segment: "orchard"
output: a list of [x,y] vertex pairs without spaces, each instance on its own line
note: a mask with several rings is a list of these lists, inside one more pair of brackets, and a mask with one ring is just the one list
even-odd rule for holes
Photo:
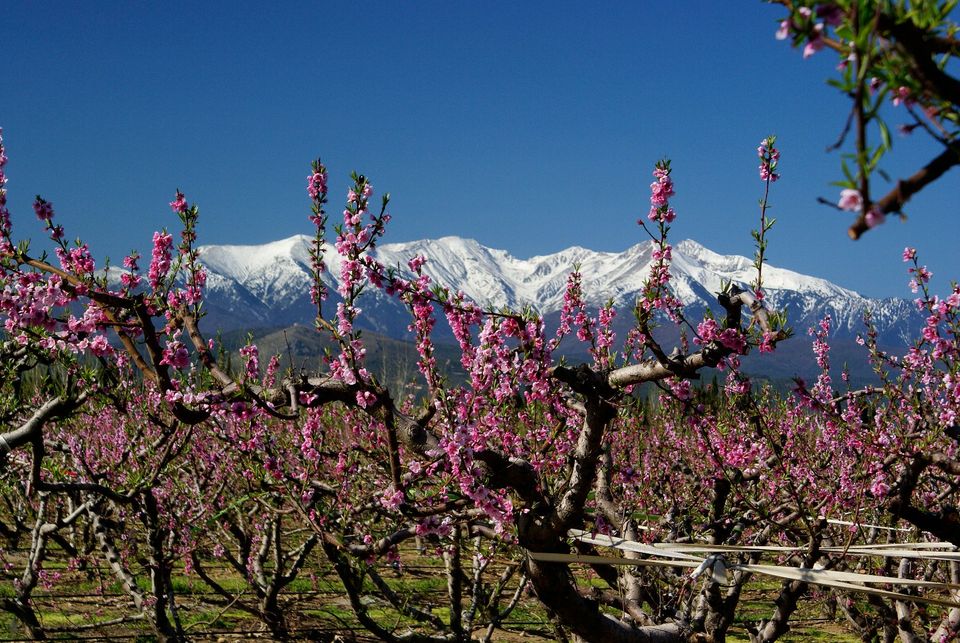
[[[880,348],[868,317],[861,332],[862,356],[875,370],[878,384],[854,389],[831,359],[829,316],[807,332],[765,303],[764,276],[768,243],[777,243],[768,204],[776,199],[782,154],[773,135],[756,148],[757,195],[760,199],[753,241],[755,280],[717,292],[716,316],[690,320],[671,287],[671,223],[685,215],[670,204],[677,191],[669,160],[656,162],[637,232],[653,244],[652,260],[642,295],[631,310],[587,307],[580,271],[571,265],[559,325],[550,328],[536,312],[485,308],[427,276],[430,257],[410,256],[408,278],[377,260],[374,250],[390,229],[389,196],[378,197],[370,178],[354,173],[342,213],[329,214],[328,167],[314,160],[306,178],[316,329],[334,346],[315,373],[289,369],[250,342],[229,360],[213,328],[204,327],[205,270],[196,243],[203,230],[200,209],[178,191],[150,251],[125,257],[117,280],[95,263],[91,249],[58,223],[54,205],[38,195],[33,212],[55,255],[34,254],[24,236],[30,217],[8,211],[3,140],[0,147],[0,608],[31,639],[123,630],[175,642],[205,634],[184,603],[184,585],[202,586],[211,604],[241,612],[269,638],[334,637],[306,630],[292,590],[315,575],[318,564],[332,570],[336,600],[368,635],[386,641],[499,640],[512,610],[529,603],[546,616],[553,639],[596,641],[772,641],[787,634],[800,613],[816,615],[852,640],[949,641],[960,634],[960,288],[933,294],[921,249],[905,248],[902,258],[927,325],[899,355]],[[949,74],[960,51],[950,3],[846,0],[819,4],[782,0],[785,17],[776,34],[807,56],[836,56],[840,69],[832,83],[850,100],[849,116],[840,115],[841,178],[835,208],[853,213],[850,235],[856,239],[903,211],[912,195],[929,188],[959,161],[960,82]],[[406,306],[422,396],[402,397],[368,367],[360,302],[377,290]],[[940,142],[943,152],[884,192],[875,177],[892,144],[883,111],[891,104],[909,115],[909,128]],[[780,393],[742,373],[740,358],[753,351],[775,361],[781,342],[810,342],[821,373]],[[122,594],[109,611],[91,607],[77,623],[57,621],[38,605],[41,594],[83,576]],[[442,562],[440,602],[395,579],[425,555]],[[467,381],[455,383],[436,357],[436,326],[450,328]],[[339,254],[338,291],[327,292],[327,258]],[[592,357],[588,363],[570,364],[558,354],[573,344]],[[635,319],[629,334],[618,337],[611,322],[617,315]],[[676,345],[662,343],[661,327],[671,327]]]

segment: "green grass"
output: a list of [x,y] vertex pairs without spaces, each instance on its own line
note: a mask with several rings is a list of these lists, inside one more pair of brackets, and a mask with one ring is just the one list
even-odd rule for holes
[[[34,606],[45,628],[64,628],[133,614],[132,601],[107,567],[78,571],[52,560],[45,568],[63,574],[63,579],[50,589],[36,588]],[[308,629],[360,628],[360,623],[351,608],[338,577],[321,556],[315,555],[299,576],[286,589],[280,600],[290,627],[297,631]],[[181,567],[172,579],[181,621],[191,636],[202,637],[205,631],[264,631],[258,619],[235,605],[229,606],[194,573],[186,574]],[[447,622],[450,616],[442,558],[404,551],[405,568],[399,574],[387,565],[377,565],[377,571],[393,590]],[[807,599],[800,608],[784,641],[857,641],[841,621],[825,621],[821,602]],[[748,641],[745,626],[771,617],[780,583],[766,579],[750,583],[738,608],[737,621],[728,635],[731,641]],[[553,640],[553,631],[545,611],[534,597],[525,596],[512,612],[505,626],[509,631],[497,635],[497,640],[518,640],[521,631],[528,640]],[[228,592],[256,607],[257,599],[247,581],[218,561],[210,560],[207,571]],[[421,624],[397,611],[382,599],[365,600],[369,616],[389,629],[421,628]],[[83,633],[149,638],[149,624],[144,620]],[[25,632],[11,615],[0,612],[0,639],[22,638]],[[606,583],[593,573],[581,568],[576,570],[582,588],[607,588]],[[148,590],[149,582],[147,571],[136,566],[132,570],[141,589]],[[498,604],[501,609],[507,605],[518,580],[515,575]],[[12,575],[0,584],[0,596],[12,596]],[[487,575],[491,585],[499,574],[500,567]],[[476,626],[487,627],[480,613]],[[471,604],[465,588],[464,606]],[[367,577],[365,587],[372,590],[372,582]],[[51,638],[70,636],[51,632]]]

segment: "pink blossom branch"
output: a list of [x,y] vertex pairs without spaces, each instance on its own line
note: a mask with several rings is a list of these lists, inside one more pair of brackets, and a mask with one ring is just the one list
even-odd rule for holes
[[82,287],[86,290],[88,298],[102,306],[108,322],[118,330],[118,336],[126,351],[137,367],[145,376],[151,379],[156,379],[156,375],[147,364],[131,339],[126,333],[120,330],[128,325],[120,321],[112,310],[119,309],[133,310],[131,300],[95,289],[87,289],[87,284],[72,274],[48,263],[17,254],[0,254],[0,256],[11,256],[22,265],[28,265],[40,271],[58,276],[74,288]]
[[[883,214],[900,212],[909,199],[928,185],[936,181],[951,168],[960,164],[960,147],[954,144],[946,149],[909,178],[898,181],[896,187],[874,204]],[[871,227],[867,223],[866,212],[862,212],[850,228],[848,232],[851,238],[856,240]]]

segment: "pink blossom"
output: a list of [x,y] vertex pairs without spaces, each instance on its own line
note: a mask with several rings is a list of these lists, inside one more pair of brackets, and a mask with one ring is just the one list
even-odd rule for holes
[[810,57],[823,48],[825,44],[821,34],[823,25],[821,24],[815,25],[813,33],[804,48],[802,56],[805,60]]
[[254,380],[259,379],[259,351],[256,345],[250,344],[239,349],[240,355],[246,358],[245,369],[247,378]]
[[[668,162],[660,162],[653,173],[657,180],[650,185],[651,195],[650,200],[651,206],[648,216],[649,220],[664,223],[670,223],[675,219],[676,213],[669,206],[668,199],[675,195]],[[642,220],[637,222],[642,224]]]
[[148,278],[151,285],[154,289],[159,289],[171,266],[172,235],[165,232],[155,232],[153,238],[153,246],[151,262],[148,272]]
[[372,392],[364,390],[356,392],[356,401],[359,406],[364,409],[372,407],[376,401],[376,397]]
[[822,49],[824,45],[823,39],[818,37],[810,40],[804,47],[802,57],[805,59],[809,58]]
[[856,62],[857,58],[857,55],[855,51],[851,51],[848,56],[840,61],[837,66],[837,71],[844,71],[850,63]]
[[697,336],[694,340],[694,343],[704,345],[717,338],[720,329],[716,320],[710,318],[706,318],[698,324],[697,331]]
[[906,247],[903,252],[903,261],[908,262],[913,261],[916,257],[917,252],[915,248],[910,247]]
[[899,106],[902,102],[908,106],[914,102],[911,98],[911,91],[908,87],[900,86],[892,94],[892,104],[895,106]]
[[[737,376],[736,372],[732,371],[725,383],[724,390],[728,395],[743,395],[748,393],[751,389],[751,382],[748,378]],[[734,464],[734,462],[729,462],[730,464]]]
[[769,353],[774,351],[774,342],[777,337],[777,333],[769,331],[763,333],[762,339],[758,347],[760,353]]
[[185,346],[180,342],[176,340],[167,343],[162,355],[161,364],[169,365],[181,370],[189,366],[189,354]]
[[109,344],[105,336],[101,335],[98,335],[90,340],[88,345],[91,353],[96,356],[101,357],[112,355],[113,349]]
[[655,207],[662,207],[666,205],[668,199],[674,195],[673,185],[668,176],[650,184],[651,193],[650,202]]
[[2,128],[0,128],[0,253],[8,252],[11,248],[10,236],[11,228],[10,213],[6,206],[7,198],[7,193],[5,187],[7,181],[4,169],[8,159],[5,150],[2,137]]
[[182,214],[186,212],[188,208],[187,202],[184,194],[177,190],[175,196],[175,200],[169,203],[171,208],[175,213]]
[[399,490],[396,490],[391,487],[389,487],[380,499],[380,502],[384,508],[395,511],[398,510],[401,505],[405,500],[403,492]]
[[[231,411],[238,419],[245,420],[253,416],[250,407],[242,401],[237,401],[232,404]],[[266,468],[270,468],[268,465]]]
[[78,247],[71,248],[66,251],[59,247],[54,250],[64,270],[72,271],[78,275],[89,274],[93,273],[95,266],[94,260],[90,254],[88,246],[85,244]]
[[865,216],[865,221],[869,229],[882,224],[885,222],[886,217],[884,213],[878,209],[874,207],[867,212]]
[[421,255],[417,255],[407,262],[410,270],[416,273],[419,273],[422,267],[427,261],[425,257]]
[[139,275],[128,273],[121,273],[120,280],[123,286],[127,288],[136,288],[141,283],[142,279]]
[[850,211],[858,211],[861,209],[863,202],[862,197],[859,191],[854,189],[845,189],[841,191],[840,198],[838,202],[838,207],[843,210]]
[[49,223],[52,219],[53,215],[53,208],[52,203],[41,198],[42,197],[37,196],[33,206],[36,215],[39,220]]
[[311,199],[317,200],[321,195],[325,195],[327,191],[327,176],[325,167],[322,165],[318,165],[318,170],[307,176],[308,182],[307,191]]
[[692,386],[689,380],[683,380],[675,378],[668,379],[668,385],[672,393],[681,401],[691,399],[692,395]]
[[784,40],[789,37],[791,30],[791,23],[788,19],[781,22],[775,36],[776,40]]
[[775,182],[781,177],[776,171],[780,153],[774,146],[776,138],[774,135],[762,140],[757,149],[758,155],[761,161],[759,168],[760,176],[761,180],[766,181]]
[[870,487],[870,491],[876,498],[882,498],[886,496],[890,489],[889,485],[886,481],[886,477],[884,473],[880,471],[874,479]]
[[722,331],[717,338],[720,343],[726,348],[742,355],[746,349],[746,341],[744,335],[737,329],[733,328],[729,328]]

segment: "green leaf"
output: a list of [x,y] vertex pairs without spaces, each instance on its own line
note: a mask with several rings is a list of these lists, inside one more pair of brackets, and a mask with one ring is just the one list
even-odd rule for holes
[[855,183],[851,181],[834,181],[829,183],[829,185],[838,187],[843,188],[856,189]]
[[867,165],[868,172],[872,171],[876,166],[880,159],[883,155],[884,151],[884,147],[881,145],[876,148],[873,152]]
[[855,179],[845,159],[841,160],[841,169],[851,188],[855,186]]
[[892,149],[892,143],[888,127],[884,121],[880,119],[877,119],[877,124],[879,128],[882,144],[882,149],[887,150]]

